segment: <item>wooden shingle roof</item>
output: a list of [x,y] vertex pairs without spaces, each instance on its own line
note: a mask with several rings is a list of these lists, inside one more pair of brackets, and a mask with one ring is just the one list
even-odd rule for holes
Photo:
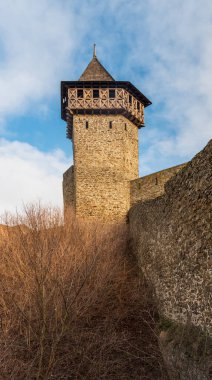
[[99,61],[95,55],[94,55],[92,59],[83,73],[79,79],[79,81],[114,81],[114,79],[108,72],[104,67]]

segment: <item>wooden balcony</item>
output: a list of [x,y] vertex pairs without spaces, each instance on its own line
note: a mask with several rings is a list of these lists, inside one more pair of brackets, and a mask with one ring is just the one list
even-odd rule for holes
[[144,123],[144,105],[139,101],[125,89],[117,88],[115,90],[115,97],[110,99],[109,94],[109,89],[105,88],[99,88],[98,97],[94,98],[93,93],[94,88],[83,88],[83,97],[79,97],[79,88],[69,88],[68,91],[67,110],[71,113],[92,113],[89,111],[93,111],[93,113],[111,113],[119,113],[123,114],[134,122],[133,120],[137,120],[136,125],[141,127]]

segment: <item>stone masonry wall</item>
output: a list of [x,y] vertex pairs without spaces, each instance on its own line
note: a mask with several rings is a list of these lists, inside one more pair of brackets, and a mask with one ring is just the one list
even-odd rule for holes
[[134,250],[141,269],[147,280],[151,284],[157,303],[160,316],[162,320],[160,328],[161,332],[159,340],[171,380],[211,380],[212,369],[211,364],[212,351],[211,288],[212,244],[211,220],[212,208],[212,141],[210,141],[203,151],[198,154],[175,176],[166,183],[164,195],[155,199],[135,204],[131,209],[129,213],[130,233]]
[[133,180],[130,184],[131,202],[131,206],[138,202],[156,198],[157,197],[163,195],[165,191],[164,187],[166,182],[180,171],[186,164],[181,164],[152,174]]
[[74,175],[74,166],[72,165],[63,175],[63,192],[64,206],[65,212],[68,207],[75,208],[75,194]]
[[211,301],[209,289],[210,283],[210,273],[212,261],[211,254],[212,237],[211,228],[212,194],[212,141],[183,168],[179,173],[165,184],[165,194],[161,197],[135,205],[131,209],[129,213],[130,229],[136,252],[141,267],[154,289],[161,313],[172,320],[182,323],[189,321],[194,325],[205,328],[212,333],[212,321],[210,316],[211,308]]
[[[125,218],[130,206],[130,181],[138,177],[138,130],[135,125],[122,116],[116,116],[91,115],[79,116],[75,115],[74,119],[73,136],[74,156],[75,180],[75,198],[76,216],[89,217],[111,220],[117,220]],[[88,122],[87,129],[85,123]]]

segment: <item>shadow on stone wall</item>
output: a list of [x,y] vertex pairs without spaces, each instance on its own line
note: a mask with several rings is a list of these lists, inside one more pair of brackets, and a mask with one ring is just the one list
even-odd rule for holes
[[[211,230],[212,192],[212,140],[206,147],[199,153],[175,176],[165,184],[165,194],[153,200],[139,203],[132,207],[129,213],[130,231],[135,253],[138,259],[140,267],[146,278],[152,286],[160,315],[168,328],[161,327],[160,342],[165,361],[169,367],[170,376],[171,380],[178,379],[184,380],[191,379],[211,379],[209,365],[211,352],[210,343],[210,337],[212,333],[212,323],[210,315],[211,309],[211,301],[209,288],[210,284],[210,270],[212,259],[210,255],[212,239]],[[189,336],[184,333],[190,331]]]

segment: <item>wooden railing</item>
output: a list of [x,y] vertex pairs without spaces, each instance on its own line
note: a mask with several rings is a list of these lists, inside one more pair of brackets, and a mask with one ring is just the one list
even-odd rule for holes
[[83,97],[81,98],[77,96],[77,88],[69,88],[68,93],[68,108],[71,109],[124,109],[129,112],[135,117],[143,123],[144,117],[144,107],[142,103],[138,101],[135,97],[131,95],[124,89],[115,89],[115,98],[109,98],[109,89],[99,89],[99,98],[93,98],[93,89],[83,89]]

